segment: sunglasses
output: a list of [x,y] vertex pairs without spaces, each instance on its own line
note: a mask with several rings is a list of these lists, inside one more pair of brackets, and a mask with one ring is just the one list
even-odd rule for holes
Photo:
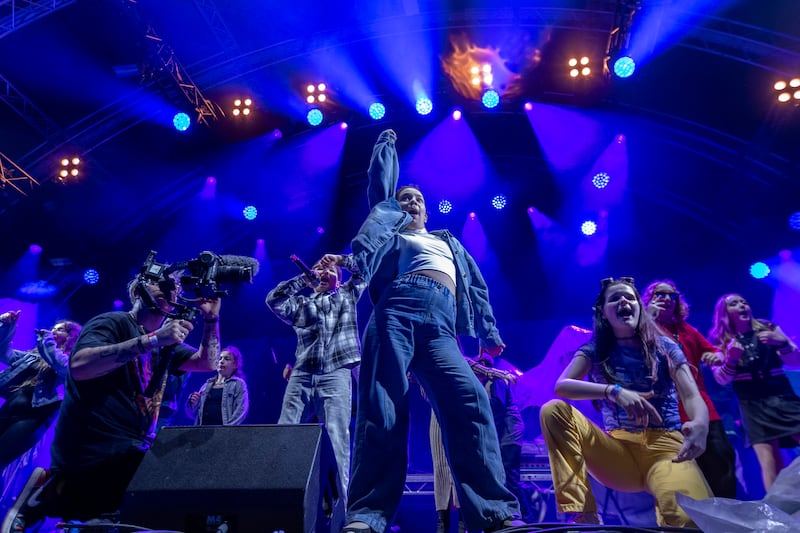
[[676,292],[660,291],[655,291],[652,295],[656,298],[668,298],[674,301],[678,299],[680,295]]
[[614,277],[604,278],[604,279],[600,280],[601,289],[605,289],[611,285],[616,284],[622,283],[630,285],[634,285],[634,277],[621,277],[617,279],[613,278]]

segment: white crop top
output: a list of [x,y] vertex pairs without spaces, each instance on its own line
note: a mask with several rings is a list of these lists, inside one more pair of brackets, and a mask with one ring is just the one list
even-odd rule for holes
[[421,270],[433,270],[445,273],[456,285],[456,270],[452,252],[447,242],[423,230],[407,230],[400,233],[400,247],[399,274],[401,275]]

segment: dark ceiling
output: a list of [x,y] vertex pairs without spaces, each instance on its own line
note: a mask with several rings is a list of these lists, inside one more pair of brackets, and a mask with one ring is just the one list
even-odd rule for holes
[[[788,215],[800,209],[800,111],[775,103],[772,82],[800,73],[800,1],[642,0],[631,29],[649,33],[649,58],[628,81],[613,78],[582,93],[559,82],[562,58],[576,41],[602,54],[618,8],[637,2],[501,0],[467,2],[415,0],[329,2],[220,0],[80,0],[73,2],[0,2],[0,82],[0,148],[7,177],[22,177],[14,163],[40,183],[16,179],[25,196],[5,182],[0,194],[5,295],[12,296],[21,279],[11,269],[32,242],[43,246],[39,276],[60,286],[54,303],[82,319],[107,309],[152,248],[166,261],[179,261],[207,249],[227,254],[252,255],[254,239],[265,238],[269,260],[248,304],[258,305],[274,281],[295,274],[285,257],[294,252],[311,260],[323,252],[344,250],[365,214],[365,171],[372,143],[384,127],[398,130],[400,154],[408,154],[427,138],[453,105],[459,104],[492,172],[489,180],[447,217],[432,213],[430,226],[461,231],[467,211],[477,211],[497,262],[488,275],[500,316],[508,320],[582,316],[594,298],[596,281],[609,274],[675,278],[694,293],[700,308],[709,309],[717,295],[732,290],[762,292],[747,274],[747,265],[798,245],[798,234],[788,228]],[[586,211],[575,192],[590,163],[561,174],[553,170],[546,139],[538,138],[520,105],[526,99],[600,124],[593,157],[619,132],[627,136],[628,182],[623,203],[608,214],[608,244],[601,260],[586,264],[574,260],[582,239],[575,230]],[[402,105],[388,67],[393,57],[408,64],[415,36],[428,47],[421,63],[431,63],[434,118],[421,118],[408,108],[376,124],[355,109],[338,109],[336,116],[350,124],[330,186],[305,167],[320,155],[310,149],[317,134],[297,113],[303,102],[295,92],[306,80],[328,75],[333,90],[346,94],[353,71],[388,104]],[[452,51],[453,35],[497,50],[521,78],[518,93],[505,99],[497,111],[483,111],[457,94],[438,63]],[[151,33],[173,52],[183,75],[213,109],[224,108],[233,95],[251,94],[259,106],[250,125],[232,120],[229,111],[180,135],[167,125],[175,111],[186,108],[188,101],[165,70]],[[531,229],[526,210],[531,205],[549,216],[564,232],[554,245]],[[65,185],[53,180],[58,159],[80,153],[84,167],[79,182]],[[483,205],[494,186],[509,193],[509,208],[497,214]],[[207,176],[217,177],[217,203],[204,205],[196,200]],[[76,286],[81,273],[90,266],[101,272],[101,283],[93,287]],[[247,203],[258,206],[259,218],[249,223],[237,215]],[[452,189],[459,189],[458,176],[441,176]],[[270,132],[280,128],[284,136],[270,145]],[[541,299],[520,296],[519,284]]]

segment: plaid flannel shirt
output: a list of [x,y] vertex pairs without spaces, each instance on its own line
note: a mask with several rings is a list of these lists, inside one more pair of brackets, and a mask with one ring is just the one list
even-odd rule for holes
[[293,327],[297,336],[296,360],[294,369],[316,374],[326,374],[343,367],[352,367],[361,361],[360,342],[356,317],[356,304],[367,286],[350,254],[344,260],[342,266],[352,273],[352,278],[337,289],[321,293],[315,292],[308,296],[298,294],[306,285],[303,277],[299,276],[280,283],[267,295],[266,303],[278,318]]

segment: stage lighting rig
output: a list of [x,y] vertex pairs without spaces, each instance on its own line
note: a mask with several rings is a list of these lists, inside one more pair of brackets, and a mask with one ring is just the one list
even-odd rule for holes
[[796,77],[789,80],[778,80],[773,86],[778,102],[783,104],[790,103],[796,107],[800,106],[800,77]]
[[[610,76],[609,62],[615,63],[619,59],[625,57],[630,44],[631,32],[635,14],[642,8],[642,0],[618,0],[616,4],[614,19],[609,35],[603,65],[603,75]],[[631,61],[623,61],[618,68],[614,63],[614,71],[620,77],[628,77],[633,74],[635,67],[634,58],[627,57]]]

